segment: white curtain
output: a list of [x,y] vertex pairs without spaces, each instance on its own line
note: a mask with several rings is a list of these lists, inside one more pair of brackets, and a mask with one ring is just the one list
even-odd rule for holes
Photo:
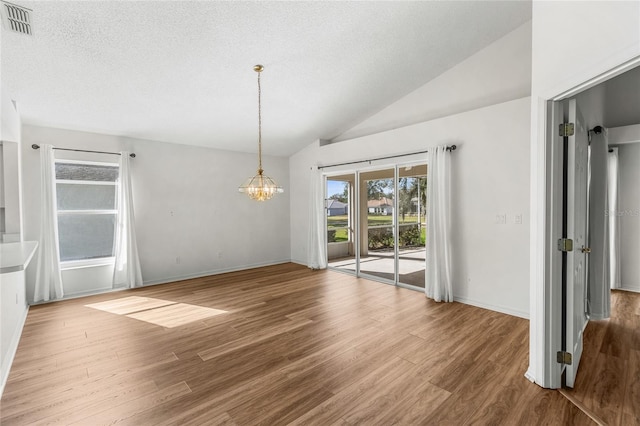
[[325,269],[327,266],[327,236],[325,228],[325,210],[324,187],[324,179],[320,171],[312,169],[310,175],[310,195],[309,226],[308,249],[308,267],[312,269]]
[[620,273],[621,275],[620,258],[620,233],[618,217],[619,208],[618,199],[619,166],[618,157],[618,148],[610,148],[608,154],[608,218],[609,234],[610,284],[611,288],[620,288],[621,284]]
[[55,160],[52,146],[43,143],[40,147],[41,167],[41,192],[40,231],[39,247],[34,297],[35,302],[54,300],[62,298],[64,294],[60,266],[60,257],[58,239],[57,202],[55,180]]
[[453,294],[451,274],[451,243],[450,220],[451,213],[450,202],[450,155],[445,146],[439,146],[434,148],[430,148],[428,152],[427,172],[426,257],[425,292],[427,296],[438,302],[442,301],[453,302]]
[[143,284],[136,240],[132,187],[130,173],[130,159],[129,152],[123,151],[120,156],[120,167],[118,183],[117,200],[117,216],[115,242],[115,265],[113,279],[113,287],[119,287],[124,286],[130,288],[141,286]]
[[608,146],[605,132],[594,134],[590,145],[589,168],[590,173],[589,182],[588,240],[588,245],[591,249],[588,261],[588,313],[590,318],[596,320],[605,319],[610,316],[609,233],[609,226],[607,214],[609,210],[607,189],[608,181]]

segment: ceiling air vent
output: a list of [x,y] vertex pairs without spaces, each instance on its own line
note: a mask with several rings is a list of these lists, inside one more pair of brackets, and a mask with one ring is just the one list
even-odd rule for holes
[[30,35],[32,35],[31,16],[32,10],[27,8],[2,1],[2,17],[5,28],[15,32]]

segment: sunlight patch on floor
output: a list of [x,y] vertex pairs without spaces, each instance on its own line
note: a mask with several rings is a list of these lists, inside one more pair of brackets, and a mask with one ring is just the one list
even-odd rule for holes
[[93,304],[85,305],[87,307],[104,311],[119,315],[123,315],[168,305],[175,304],[175,302],[159,299],[145,297],[131,296],[129,297],[121,298]]
[[124,315],[131,318],[168,328],[172,328],[226,313],[227,311],[210,308],[194,305],[146,297],[131,296],[103,302],[85,305],[87,307],[119,315]]
[[171,328],[225,313],[226,311],[209,308],[193,305],[181,303],[162,307],[130,314],[126,316],[162,326],[167,328]]

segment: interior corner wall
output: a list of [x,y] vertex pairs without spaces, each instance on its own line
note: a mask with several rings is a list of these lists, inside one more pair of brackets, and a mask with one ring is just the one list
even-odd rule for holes
[[21,140],[21,121],[19,113],[16,106],[10,97],[8,93],[3,86],[2,89],[0,111],[0,140],[5,141],[17,142],[18,144]]
[[[307,241],[309,230],[308,214],[310,202],[308,189],[312,166],[359,160],[426,150],[432,146],[457,144],[458,149],[452,153],[452,213],[453,241],[452,248],[454,297],[458,301],[528,318],[529,307],[529,163],[530,99],[527,97],[463,113],[347,141],[321,146],[316,142],[290,157],[291,207],[291,258],[297,262],[306,265]],[[506,224],[497,224],[497,215],[506,215]],[[517,215],[522,215],[522,224],[515,223]],[[402,162],[402,158],[391,160],[389,164]]]
[[598,85],[579,94],[575,97],[577,105],[584,119],[584,124],[587,129],[591,129],[596,126],[604,126],[604,116],[605,94],[605,89],[603,85]]
[[640,253],[640,193],[637,188],[640,181],[640,143],[618,145],[620,179],[618,196],[619,206],[618,216],[620,233],[621,275],[621,289],[640,292]]
[[[237,187],[255,172],[256,155],[115,136],[25,125],[23,129],[23,182],[26,240],[38,240],[40,206],[39,193],[40,154],[30,145],[48,143],[59,147],[108,151],[126,150],[136,153],[136,158],[131,160],[131,167],[138,245],[144,284],[154,284],[290,261],[289,194],[288,158],[266,156],[263,160],[266,169],[273,178],[284,186],[285,192],[264,203],[255,202],[237,191]],[[101,267],[88,270],[65,271],[63,278],[66,295],[70,296],[103,291],[110,288],[111,273]],[[27,298],[32,302],[35,276],[35,260],[27,270]],[[93,154],[77,154],[86,160],[101,161]]]

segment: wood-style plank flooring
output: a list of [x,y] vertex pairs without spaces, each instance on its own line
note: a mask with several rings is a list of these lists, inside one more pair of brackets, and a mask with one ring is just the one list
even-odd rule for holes
[[[328,425],[453,424],[558,425],[594,423],[557,391],[544,390],[523,378],[528,362],[528,321],[459,303],[439,304],[425,298],[423,294],[330,271],[312,271],[298,265],[286,264],[31,307],[2,401],[0,423],[4,425],[59,424],[95,425],[106,424],[156,425],[173,424],[201,425],[296,424]],[[166,327],[149,322],[159,318],[157,309],[167,309]],[[614,356],[613,342],[603,353]],[[638,363],[637,352],[626,357]],[[189,305],[211,310],[190,310]]]
[[565,392],[601,420],[606,425],[640,425],[640,293],[620,291],[611,291],[611,319],[599,321],[590,321],[585,331],[583,355],[577,375],[574,389],[566,389]]

